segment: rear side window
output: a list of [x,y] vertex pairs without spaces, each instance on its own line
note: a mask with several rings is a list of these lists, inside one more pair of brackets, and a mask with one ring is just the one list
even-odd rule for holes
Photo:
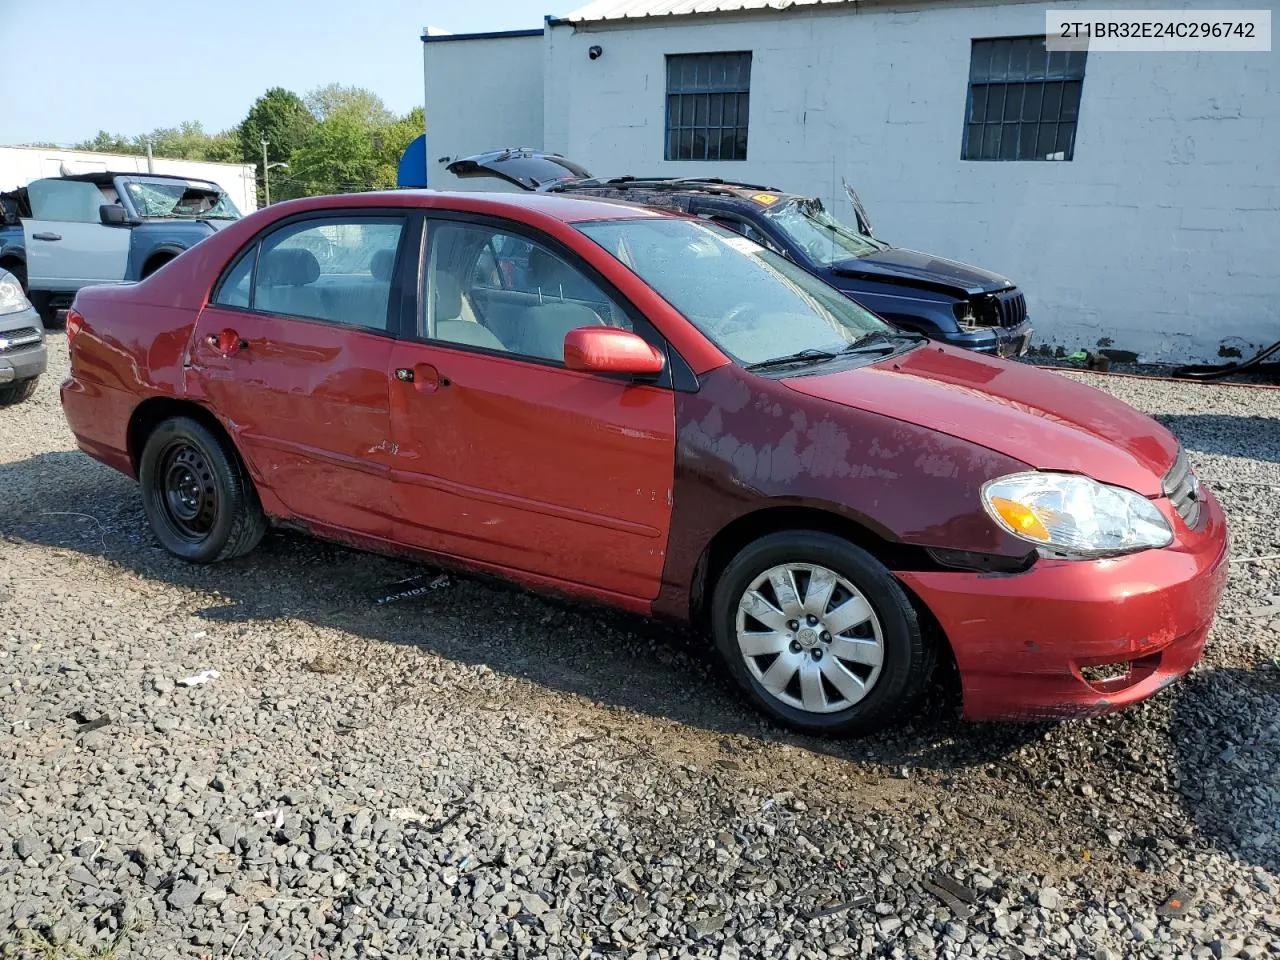
[[257,245],[244,254],[240,259],[224,277],[214,298],[215,304],[248,309],[251,304],[250,296],[253,269],[256,258]]
[[363,216],[311,219],[283,226],[260,241],[256,257],[252,249],[225,274],[214,300],[218,304],[342,325],[389,331],[388,311],[396,254],[404,226],[404,218]]

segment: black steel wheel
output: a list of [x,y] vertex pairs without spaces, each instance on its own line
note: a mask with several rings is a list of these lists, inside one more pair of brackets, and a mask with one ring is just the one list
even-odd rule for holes
[[188,561],[204,563],[233,558],[253,550],[268,526],[253,484],[231,444],[201,423],[187,417],[176,417],[159,423],[147,440],[138,467],[146,512],[154,533],[167,550]]

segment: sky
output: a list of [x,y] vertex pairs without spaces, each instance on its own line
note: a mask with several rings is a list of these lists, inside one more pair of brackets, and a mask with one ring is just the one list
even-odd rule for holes
[[271,86],[282,86],[300,94],[328,82],[365,87],[380,95],[391,109],[401,114],[422,103],[422,30],[427,26],[458,32],[539,28],[546,14],[563,15],[586,0],[216,0],[135,0],[106,7],[96,0],[0,0],[0,31],[10,92],[0,113],[0,145],[39,141],[68,145],[91,138],[101,129],[130,136],[196,119],[211,133],[239,124],[256,98]]

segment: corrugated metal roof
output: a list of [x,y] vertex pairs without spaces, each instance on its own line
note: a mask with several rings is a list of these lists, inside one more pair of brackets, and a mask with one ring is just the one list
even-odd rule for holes
[[847,3],[854,0],[594,0],[563,18],[572,23],[606,21],[700,14],[709,14],[745,11],[781,11],[797,7]]

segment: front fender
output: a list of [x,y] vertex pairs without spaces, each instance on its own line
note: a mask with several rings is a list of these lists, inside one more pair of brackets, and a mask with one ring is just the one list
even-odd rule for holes
[[765,507],[792,506],[814,508],[843,517],[890,543],[947,549],[1015,558],[1026,555],[1026,546],[997,527],[982,510],[981,485],[991,478],[1028,469],[1022,462],[969,441],[890,417],[834,404],[791,390],[784,382],[760,377],[729,363],[704,375],[697,393],[677,393],[677,440],[672,515],[662,590],[654,610],[685,611],[698,562],[715,536],[736,520]]

